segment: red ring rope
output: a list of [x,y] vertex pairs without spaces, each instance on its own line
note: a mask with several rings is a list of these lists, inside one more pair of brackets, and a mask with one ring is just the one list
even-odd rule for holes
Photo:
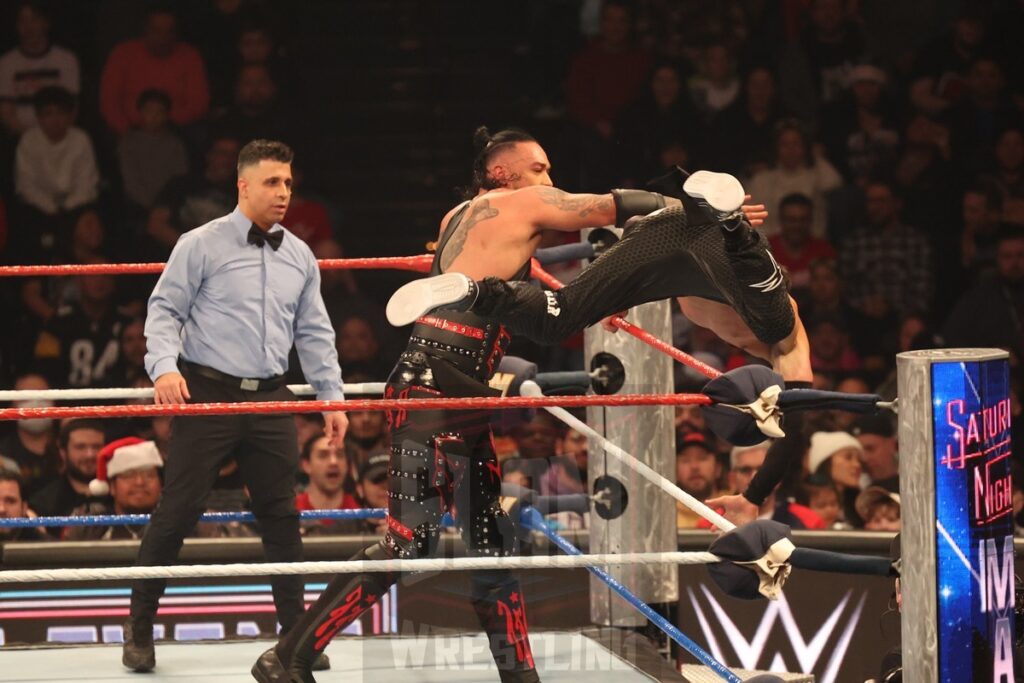
[[714,402],[708,396],[701,394],[641,394],[637,395],[605,396],[600,395],[580,396],[432,398],[371,399],[336,401],[292,401],[142,405],[44,407],[0,409],[0,420],[43,418],[58,419],[92,417],[102,418],[171,416],[176,415],[217,415],[390,410],[402,411],[417,410],[474,410],[504,408],[517,408],[608,406],[709,405]]
[[[658,338],[640,327],[619,316],[613,316],[610,323],[654,348],[661,351],[679,362],[700,372],[706,376],[713,379],[720,376],[721,372]],[[531,275],[556,291],[564,286],[558,279],[543,269],[537,259],[533,259]]]
[[[25,266],[0,266],[0,277],[53,276],[145,274],[159,274],[165,269],[165,263],[131,263],[109,264],[96,264],[33,265]],[[428,272],[434,255],[426,254],[416,256],[338,259],[326,259],[317,261],[322,270],[348,269],[391,269]]]

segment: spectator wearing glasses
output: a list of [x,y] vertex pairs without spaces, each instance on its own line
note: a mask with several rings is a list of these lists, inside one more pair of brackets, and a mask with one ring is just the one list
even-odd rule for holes
[[[787,499],[782,499],[774,492],[764,499],[759,509],[758,519],[770,519],[787,525],[795,529],[825,529],[825,524],[821,518],[809,508]],[[729,486],[735,494],[743,494],[762,465],[771,446],[771,442],[766,441],[753,446],[736,446],[730,450],[730,470],[728,474]]]
[[[72,516],[91,515],[108,515],[149,514],[154,510],[160,498],[163,460],[155,443],[134,437],[126,437],[107,444],[98,454],[96,478],[89,484],[90,492],[97,496],[110,495],[110,499],[96,499],[77,508],[72,512]],[[100,526],[67,526],[62,537],[66,540],[117,540],[142,538],[146,525],[132,525],[119,524]]]

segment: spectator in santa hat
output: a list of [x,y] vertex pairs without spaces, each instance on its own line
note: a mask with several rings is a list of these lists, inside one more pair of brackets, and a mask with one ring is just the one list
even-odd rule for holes
[[843,521],[856,528],[864,527],[856,508],[856,500],[861,491],[863,481],[863,448],[860,442],[849,433],[841,431],[828,432],[820,431],[812,434],[807,458],[810,475],[808,482],[818,486],[830,486],[835,489],[839,502]]
[[[135,437],[128,437],[108,443],[98,454],[96,478],[89,483],[89,490],[95,496],[110,495],[112,503],[100,501],[88,503],[76,509],[72,515],[110,515],[149,514],[155,509],[161,494],[161,470],[163,461],[155,443]],[[67,526],[63,536],[64,540],[139,539],[143,534],[146,526],[118,524],[102,526]]]

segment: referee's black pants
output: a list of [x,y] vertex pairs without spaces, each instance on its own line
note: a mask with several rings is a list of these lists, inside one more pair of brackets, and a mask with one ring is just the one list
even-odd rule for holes
[[[236,459],[256,517],[266,560],[272,562],[302,561],[302,547],[298,515],[294,504],[295,473],[298,461],[296,428],[292,414],[251,415],[174,416],[161,498],[142,540],[136,565],[148,566],[173,564],[177,559],[184,537],[192,531],[205,508],[208,496],[222,466],[232,456]],[[247,391],[186,370],[182,371],[188,385],[192,403],[295,400],[294,395],[285,387],[264,391]],[[274,576],[271,582],[278,620],[285,631],[291,628],[304,611],[302,576]],[[166,580],[140,580],[134,583],[131,598],[131,618],[140,626],[151,624],[166,585]]]

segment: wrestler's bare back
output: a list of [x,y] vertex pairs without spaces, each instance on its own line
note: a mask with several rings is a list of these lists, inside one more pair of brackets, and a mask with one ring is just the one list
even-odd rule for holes
[[[538,248],[544,230],[576,231],[586,227],[599,227],[615,221],[615,205],[611,195],[571,194],[549,186],[532,186],[513,190],[501,188],[485,192],[472,200],[441,253],[441,271],[462,273],[474,279],[489,277],[511,280]],[[461,205],[452,209],[443,219],[439,235],[443,236]]]

